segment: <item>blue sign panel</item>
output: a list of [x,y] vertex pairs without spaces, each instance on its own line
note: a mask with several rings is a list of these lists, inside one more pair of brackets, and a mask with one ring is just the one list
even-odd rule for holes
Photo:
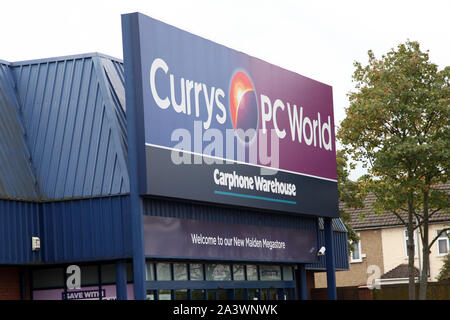
[[132,113],[134,118],[129,120],[134,126],[127,131],[137,135],[137,146],[130,146],[131,157],[137,156],[140,194],[236,205],[301,214],[337,217],[338,213],[334,127],[331,87],[189,33],[138,13],[126,15],[123,33],[127,102],[132,101],[132,106],[127,106],[127,117]]

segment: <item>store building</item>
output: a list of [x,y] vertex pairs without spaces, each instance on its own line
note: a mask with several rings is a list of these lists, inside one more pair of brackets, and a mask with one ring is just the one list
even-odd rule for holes
[[[263,166],[226,157],[230,164],[175,164],[174,153],[165,143],[173,128],[189,129],[197,112],[206,133],[208,125],[220,131],[219,125],[247,126],[246,118],[238,123],[239,102],[234,110],[226,110],[224,105],[233,104],[231,91],[233,79],[245,83],[246,79],[227,76],[226,85],[215,83],[214,74],[201,66],[200,62],[216,65],[215,59],[226,61],[217,68],[225,71],[230,52],[239,59],[241,54],[139,14],[123,15],[124,62],[99,53],[17,62],[0,62],[0,299],[286,299],[307,298],[307,282],[313,279],[313,272],[327,271],[330,298],[335,298],[335,270],[348,270],[346,229],[338,217],[336,179],[282,170],[275,174],[258,174]],[[157,54],[167,54],[148,61],[167,62],[147,69],[154,70],[154,82],[138,74],[142,53],[134,48],[147,49],[145,24],[150,24],[162,38]],[[335,155],[331,104],[331,121],[324,116],[322,126],[331,130],[327,141],[323,136],[325,130],[318,130],[317,145]],[[270,69],[276,67],[247,56],[239,66],[252,74],[249,92],[259,92],[261,75],[254,75],[257,69],[247,70],[249,61]],[[192,97],[202,89],[205,96],[189,103],[183,90],[170,99],[170,92],[183,85],[192,89]],[[148,123],[147,96],[139,96],[146,90],[152,93],[158,107]],[[275,186],[271,193],[258,193],[252,188],[263,177]],[[257,129],[268,116],[267,110],[259,109],[250,95],[248,104],[256,106]],[[209,158],[201,148],[199,153],[175,150],[177,155],[190,155],[194,161]],[[191,65],[176,71],[177,67],[188,65],[176,53],[185,52],[192,47]],[[168,88],[154,85],[166,71]],[[309,137],[312,145],[314,123],[321,125],[320,118],[310,121]],[[173,39],[184,47],[164,51],[165,46],[174,46]],[[193,115],[187,120],[177,120],[183,113]],[[268,131],[278,124],[274,121],[266,122]],[[320,247],[326,247],[325,255],[318,256]],[[278,103],[274,113],[285,109]],[[234,112],[234,119],[223,119]],[[320,172],[312,162],[311,170]],[[205,54],[199,58],[197,48]],[[153,83],[144,89],[145,81]],[[283,152],[280,148],[280,165]]]

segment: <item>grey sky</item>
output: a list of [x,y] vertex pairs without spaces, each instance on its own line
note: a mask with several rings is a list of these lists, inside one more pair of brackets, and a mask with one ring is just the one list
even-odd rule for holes
[[[423,50],[430,50],[430,59],[441,67],[450,64],[450,32],[448,16],[450,9],[450,1],[404,1],[400,0],[356,1],[290,1],[286,0],[268,1],[178,1],[174,0],[152,1],[99,1],[95,0],[59,1],[42,0],[36,1],[10,0],[2,3],[0,11],[0,60],[15,61],[98,51],[122,59],[121,25],[120,14],[137,11],[208,39],[333,86],[335,120],[337,124],[345,117],[344,109],[348,104],[347,94],[352,88],[353,61],[367,62],[367,50],[371,49],[379,56],[407,39],[420,41]],[[356,178],[362,170],[357,170],[351,177]]]

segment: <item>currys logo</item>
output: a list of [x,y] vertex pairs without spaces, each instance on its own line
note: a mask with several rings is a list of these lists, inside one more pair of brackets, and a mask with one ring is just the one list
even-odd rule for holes
[[[243,71],[237,71],[233,76],[230,84],[229,95],[229,109],[234,128],[238,137],[244,142],[251,142],[256,135],[259,118],[259,111],[256,92],[249,76]],[[247,136],[248,141],[244,141]]]
[[[168,64],[162,58],[155,58],[150,69],[150,87],[153,98],[159,108],[165,110],[170,108],[177,113],[201,119],[203,124],[203,129],[207,130],[213,125],[213,129],[218,127],[223,128],[227,121],[227,115],[230,115],[235,135],[245,144],[253,141],[257,134],[259,122],[261,122],[261,135],[267,135],[268,131],[273,129],[278,139],[283,140],[288,140],[316,148],[332,151],[331,117],[327,114],[326,119],[319,111],[315,114],[306,114],[303,107],[276,97],[270,97],[262,93],[258,96],[251,80],[247,73],[241,70],[236,71],[231,79],[229,91],[229,114],[226,110],[225,98],[226,94],[223,89],[182,77],[176,80],[174,73],[170,73]],[[157,91],[157,77],[160,82],[159,88],[164,90]],[[212,124],[214,120],[219,126]],[[286,150],[291,149],[289,145]]]

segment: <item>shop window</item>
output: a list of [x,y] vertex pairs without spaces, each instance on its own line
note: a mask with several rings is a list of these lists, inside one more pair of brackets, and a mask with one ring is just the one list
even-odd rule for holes
[[197,281],[203,281],[204,279],[203,264],[190,264],[190,280]]
[[246,289],[235,289],[234,293],[235,297],[235,300],[245,300],[246,298],[246,292],[245,294]]
[[247,280],[252,281],[257,281],[258,279],[258,273],[257,266],[255,265],[248,265],[246,266],[247,272]]
[[217,291],[215,290],[208,290],[207,293],[207,299],[210,300],[217,300]]
[[156,263],[156,279],[159,281],[168,281],[172,280],[171,273],[170,263]]
[[262,265],[259,267],[260,275],[260,280],[265,281],[276,281],[281,280],[281,270],[280,266],[274,266]]
[[293,270],[292,266],[283,266],[283,280],[286,281],[293,281],[294,279],[293,274]]
[[150,262],[146,262],[146,281],[153,281],[155,280],[154,265],[154,264]]
[[220,300],[228,300],[229,296],[228,298],[228,291],[226,290],[217,290],[217,299]]
[[245,280],[244,265],[240,264],[234,264],[233,267],[233,280],[236,281],[243,281]]
[[277,300],[277,290],[273,288],[269,288],[265,289],[261,289],[261,300]]
[[81,266],[81,286],[98,285],[99,283],[99,269],[98,265],[90,265],[88,266]]
[[285,294],[286,298],[284,299],[291,300],[295,300],[296,296],[295,298],[295,290],[292,288],[286,288],[285,290]]
[[65,270],[62,268],[54,268],[50,269],[39,269],[33,271],[33,289],[51,288],[64,287],[64,274]]
[[101,276],[102,284],[115,284],[116,280],[116,265],[114,264],[109,264],[107,265],[102,265],[101,268]]
[[260,289],[248,289],[248,295],[250,300],[259,300],[260,298]]
[[191,290],[191,299],[194,300],[204,300],[205,298],[205,290],[199,289],[193,289],[195,290]]
[[146,300],[155,300],[156,294],[156,290],[148,290],[146,294]]
[[439,235],[438,240],[437,238],[438,255],[443,256],[448,254],[449,253],[450,241],[449,234],[450,236],[450,231],[445,232],[445,231],[441,233],[441,230],[437,230],[437,235]]
[[206,264],[206,280],[211,281],[227,281],[231,280],[231,274],[230,265],[222,264]]
[[187,300],[188,298],[188,293],[187,289],[178,289],[180,290],[175,290],[175,300]]
[[174,280],[179,281],[186,281],[188,280],[187,271],[187,264],[183,263],[175,263],[173,264],[174,274]]
[[158,299],[161,300],[172,300],[171,290],[159,290],[158,293]]

